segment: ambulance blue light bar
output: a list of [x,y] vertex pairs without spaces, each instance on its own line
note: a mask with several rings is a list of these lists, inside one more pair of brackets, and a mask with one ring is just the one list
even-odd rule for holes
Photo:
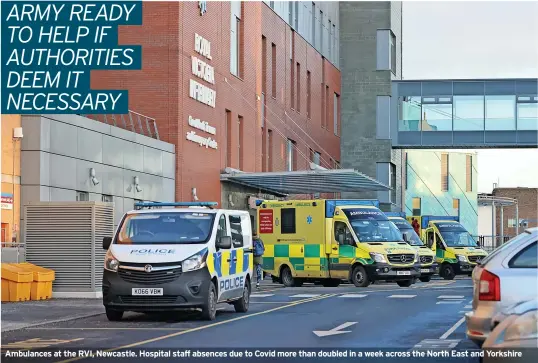
[[333,218],[335,210],[337,206],[363,205],[372,206],[379,208],[379,201],[374,199],[352,199],[348,200],[326,200],[326,218]]
[[430,221],[434,220],[445,221],[454,221],[459,222],[459,217],[457,216],[441,216],[425,215],[427,216],[422,216],[421,221],[421,228],[427,228]]
[[406,218],[406,216],[405,212],[384,212],[384,214],[388,217],[395,217]]
[[207,207],[211,208],[219,204],[216,202],[160,202],[136,202],[135,205],[135,209],[138,210],[145,208],[150,209],[154,208],[171,207]]

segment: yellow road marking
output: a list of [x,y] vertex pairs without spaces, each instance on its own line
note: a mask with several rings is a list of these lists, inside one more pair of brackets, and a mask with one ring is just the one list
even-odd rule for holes
[[5,351],[7,349],[18,349],[29,350],[37,348],[45,348],[50,346],[55,345],[73,342],[83,340],[83,338],[79,338],[67,340],[49,339],[34,338],[32,339],[6,344],[2,346],[2,351]]
[[[202,330],[213,327],[256,316],[272,312],[294,306],[301,304],[319,300],[328,298],[337,295],[335,294],[326,294],[320,296],[296,301],[286,305],[277,307],[271,309],[242,316],[198,327],[184,331],[174,333],[134,343],[111,349],[105,350],[107,352],[131,348],[150,343],[170,338],[196,331]],[[66,363],[85,359],[85,357],[78,357],[58,362],[59,363]]]

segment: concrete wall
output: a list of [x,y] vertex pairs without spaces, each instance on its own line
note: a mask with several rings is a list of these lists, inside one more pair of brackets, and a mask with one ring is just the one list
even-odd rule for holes
[[421,215],[453,216],[457,214],[457,210],[453,208],[453,199],[459,199],[460,205],[460,221],[473,236],[478,234],[477,175],[477,156],[473,153],[472,192],[466,192],[466,157],[466,153],[449,152],[449,182],[448,191],[441,191],[441,152],[417,150],[407,150],[407,188],[405,192],[405,214],[412,215],[413,198],[421,198]]
[[[364,2],[340,2],[340,68],[342,76],[342,95],[341,106],[342,128],[341,156],[343,168],[353,168],[371,177],[382,180],[389,176],[377,175],[378,163],[393,163],[396,168],[396,200],[390,204],[382,206],[384,210],[401,210],[401,156],[402,150],[392,150],[390,139],[378,139],[376,111],[378,96],[391,96],[391,79],[401,79],[401,25],[402,2]],[[390,29],[396,37],[396,75],[389,70],[377,70],[377,37],[379,29]],[[376,198],[380,195],[375,192],[365,192],[361,193],[347,193],[341,197]]]
[[[173,145],[83,117],[74,115],[42,115],[38,116],[22,116],[22,123],[25,135],[22,144],[22,205],[32,201],[77,201],[77,192],[86,192],[89,196],[89,201],[102,201],[103,195],[112,196],[115,206],[115,223],[117,224],[124,212],[133,209],[135,200],[150,201],[174,201],[175,189],[175,153]],[[93,167],[98,182],[96,186],[91,182],[90,171]],[[134,181],[135,176],[139,178],[140,192],[135,188]]]

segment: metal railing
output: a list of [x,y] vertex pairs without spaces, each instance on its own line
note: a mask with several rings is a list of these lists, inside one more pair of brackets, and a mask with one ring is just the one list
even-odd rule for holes
[[483,235],[479,236],[473,236],[480,247],[488,252],[490,252],[494,250],[515,236],[506,235],[502,236],[503,235],[498,235],[494,236],[490,235]]
[[85,114],[81,114],[81,116],[87,117],[107,124],[126,129],[139,134],[160,140],[156,121],[154,118],[129,110],[128,114],[121,114],[117,115],[113,114],[91,115]]

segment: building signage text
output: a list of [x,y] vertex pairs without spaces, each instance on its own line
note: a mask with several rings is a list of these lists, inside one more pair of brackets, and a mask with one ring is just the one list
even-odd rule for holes
[[[210,137],[204,137],[198,134],[194,131],[189,131],[186,135],[187,140],[194,142],[198,144],[207,148],[218,149],[217,141]],[[192,116],[189,116],[189,125],[199,130],[203,131],[212,135],[216,135],[216,129],[208,124],[208,122],[193,118]]]
[[189,116],[189,124],[190,126],[198,129],[211,134],[214,135],[216,134],[216,128],[209,125],[207,121],[201,121],[200,119],[196,119],[191,116]]
[[[216,91],[192,79],[190,80],[189,93],[190,97],[213,108],[216,108]],[[195,76],[200,78],[211,84],[215,84],[215,74],[214,67],[210,66],[210,65],[194,56],[192,56],[192,72]],[[210,42],[199,35],[195,33],[195,51],[209,60],[211,60],[211,46]]]
[[7,209],[9,210],[13,209],[13,203],[14,197],[13,199],[13,194],[7,193],[1,193],[1,209]]

